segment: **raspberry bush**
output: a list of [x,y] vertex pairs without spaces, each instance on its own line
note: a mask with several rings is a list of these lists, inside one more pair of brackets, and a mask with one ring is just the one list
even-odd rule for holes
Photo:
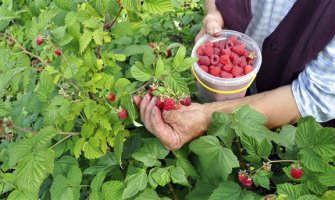
[[[160,100],[155,104],[163,110],[176,109],[180,106],[187,106],[197,100],[196,85],[189,69],[197,60],[189,57],[194,41],[194,37],[200,29],[203,13],[200,1],[196,0],[73,0],[2,0],[0,6],[0,199],[18,200],[77,199],[134,199],[138,200],[159,199],[187,199],[191,200],[218,199],[335,199],[335,129],[323,128],[310,117],[303,119],[295,126],[286,126],[276,130],[268,130],[264,125],[266,118],[248,107],[240,107],[230,114],[213,113],[213,122],[207,134],[193,141],[179,150],[170,152],[142,126],[137,109],[132,100],[132,96],[150,93]],[[202,60],[205,71],[214,70],[207,67],[211,63],[226,63],[231,57],[214,57]],[[233,66],[225,65],[224,71],[231,71]],[[206,50],[203,55],[213,54]]]

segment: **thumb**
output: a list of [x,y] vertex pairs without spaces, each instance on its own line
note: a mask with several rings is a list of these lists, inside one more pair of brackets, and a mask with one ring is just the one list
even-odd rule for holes
[[138,108],[140,104],[142,100],[143,99],[139,96],[133,96],[133,100],[135,103]]

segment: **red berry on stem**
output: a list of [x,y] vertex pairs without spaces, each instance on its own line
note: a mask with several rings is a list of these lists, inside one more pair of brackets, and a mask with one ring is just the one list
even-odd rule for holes
[[155,48],[156,44],[151,42],[152,43],[147,44],[152,48]]
[[238,179],[240,183],[242,183],[248,178],[248,174],[244,171],[239,171],[238,174]]
[[54,51],[55,55],[60,56],[62,55],[62,51],[59,49],[57,49]]
[[252,179],[249,177],[243,181],[242,184],[245,188],[249,188],[252,187],[253,183]]
[[188,97],[184,98],[186,99],[180,100],[180,104],[185,105],[183,106],[187,106],[191,105],[191,99],[188,95]]
[[301,178],[303,174],[303,170],[302,168],[298,166],[295,166],[291,168],[291,174],[294,179],[299,179]]
[[44,42],[44,38],[40,35],[38,35],[35,40],[36,44],[39,45],[43,44]]
[[124,119],[128,118],[128,114],[126,109],[122,108],[118,111],[118,116],[120,119]]
[[156,102],[156,104],[155,104],[158,108],[162,110],[164,107],[164,103],[158,95]]
[[168,98],[164,100],[164,107],[163,109],[167,111],[172,110],[175,108],[175,100],[172,98]]
[[115,93],[111,92],[107,95],[107,99],[111,102],[115,101],[116,97]]

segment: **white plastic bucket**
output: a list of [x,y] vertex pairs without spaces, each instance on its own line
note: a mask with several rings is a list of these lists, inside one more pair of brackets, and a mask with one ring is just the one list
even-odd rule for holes
[[246,35],[242,33],[236,31],[228,30],[223,30],[219,37],[214,37],[208,34],[205,35],[199,39],[193,48],[191,56],[197,58],[197,54],[196,51],[199,46],[208,41],[217,42],[221,40],[225,40],[232,36],[236,36],[238,40],[242,41],[245,45],[246,49],[250,51],[256,53],[256,57],[253,61],[253,71],[243,76],[236,78],[224,78],[216,77],[203,71],[195,61],[194,65],[192,69],[194,75],[197,80],[198,91],[201,98],[208,102],[218,101],[222,101],[241,98],[245,96],[246,91],[251,84],[255,78],[259,70],[261,65],[262,57],[260,49],[257,44],[253,39]]

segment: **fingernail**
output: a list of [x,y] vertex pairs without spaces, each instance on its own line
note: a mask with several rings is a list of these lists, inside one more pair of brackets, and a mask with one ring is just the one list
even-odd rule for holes
[[221,30],[217,28],[215,29],[214,30],[214,34],[218,33],[218,32]]

